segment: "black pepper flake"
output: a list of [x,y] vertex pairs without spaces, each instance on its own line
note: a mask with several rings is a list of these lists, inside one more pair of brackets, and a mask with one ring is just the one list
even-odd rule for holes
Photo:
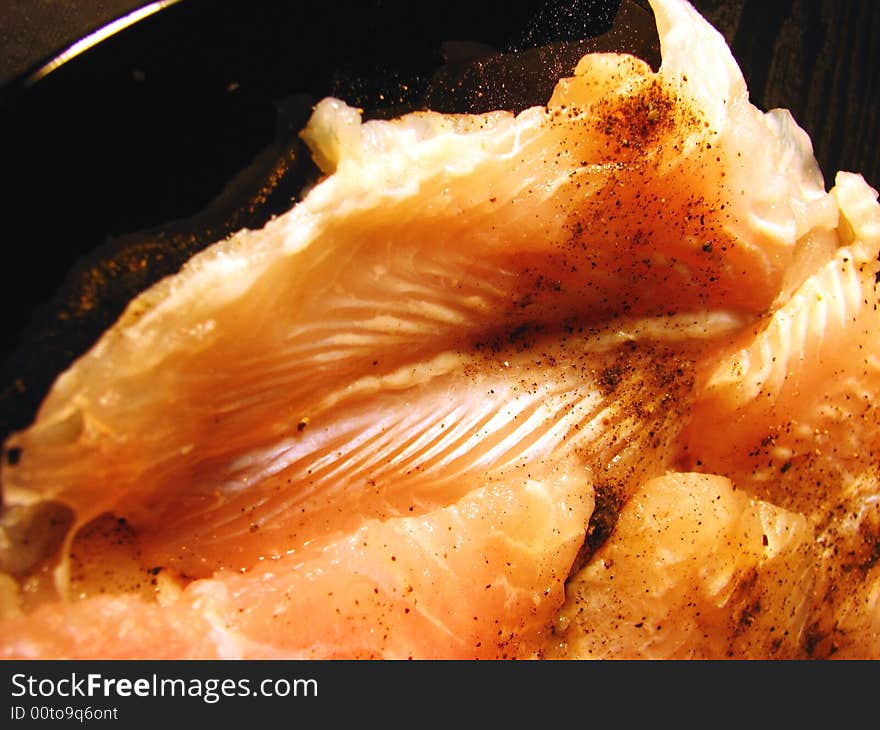
[[12,447],[6,451],[6,461],[9,466],[14,466],[18,464],[20,460],[21,456],[21,449],[18,447]]

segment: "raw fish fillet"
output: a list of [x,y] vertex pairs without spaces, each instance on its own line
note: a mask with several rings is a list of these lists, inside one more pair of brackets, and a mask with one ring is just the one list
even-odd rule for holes
[[872,398],[880,383],[877,300],[880,211],[876,193],[855,173],[840,173],[828,192],[806,136],[786,110],[761,111],[749,103],[745,82],[724,40],[685,0],[653,0],[663,59],[658,72],[628,54],[588,54],[557,87],[545,107],[477,115],[408,114],[392,121],[362,121],[360,112],[331,97],[319,103],[302,134],[324,176],[286,215],[220,242],[132,301],[120,320],[54,384],[32,425],[5,443],[0,568],[0,657],[625,658],[880,658],[880,419]]

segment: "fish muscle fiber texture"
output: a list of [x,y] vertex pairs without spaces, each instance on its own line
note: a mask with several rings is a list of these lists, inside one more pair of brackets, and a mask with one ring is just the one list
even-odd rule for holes
[[827,190],[807,135],[786,110],[757,110],[725,40],[684,0],[653,0],[663,59],[658,72],[630,54],[586,54],[541,107],[470,115],[424,111],[372,122],[339,99],[322,99],[301,134],[324,176],[284,215],[218,242],[134,300],[94,347],[58,377],[31,426],[9,437],[2,466],[4,509],[0,524],[0,655],[7,657],[598,658],[880,658],[880,419],[874,400],[880,380],[877,342],[880,217],[877,195],[856,172],[840,172]]

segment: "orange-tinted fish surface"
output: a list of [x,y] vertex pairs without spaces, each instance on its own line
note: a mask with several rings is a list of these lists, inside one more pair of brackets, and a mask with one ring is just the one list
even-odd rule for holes
[[302,134],[324,175],[302,201],[258,231],[244,230],[197,255],[182,269],[133,300],[120,320],[54,384],[32,425],[5,443],[0,551],[0,656],[8,658],[880,658],[880,337],[880,204],[858,174],[841,172],[827,190],[806,135],[785,110],[758,111],[724,40],[685,0],[653,0],[663,59],[658,72],[631,55],[599,53],[585,56],[543,107],[478,115],[407,114],[395,120],[362,122],[360,112],[331,97],[319,103]]

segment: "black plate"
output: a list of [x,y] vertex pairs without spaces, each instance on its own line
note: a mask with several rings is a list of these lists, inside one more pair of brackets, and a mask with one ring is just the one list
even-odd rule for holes
[[[630,20],[609,36],[621,0],[535,0],[520,3],[453,0],[431,6],[399,0],[342,3],[266,0],[178,0],[45,73],[52,56],[38,58],[1,91],[4,199],[2,365],[0,369],[0,438],[28,425],[52,381],[114,321],[130,298],[163,275],[175,271],[193,252],[241,227],[259,227],[272,215],[285,211],[314,171],[296,136],[314,101],[330,93],[364,108],[368,116],[387,116],[426,105],[445,111],[478,111],[496,106],[516,109],[546,100],[548,61],[565,74],[570,58],[560,51],[535,61],[526,49],[553,44],[576,44],[586,38],[597,48],[633,51],[656,64],[656,38],[650,13],[624,0]],[[763,3],[743,0],[704,0],[694,4],[727,36],[750,84],[753,101],[762,107],[789,106],[811,135],[828,181],[838,168],[863,172],[876,186],[878,179],[878,6],[871,0]],[[520,54],[499,65],[492,52]]]

